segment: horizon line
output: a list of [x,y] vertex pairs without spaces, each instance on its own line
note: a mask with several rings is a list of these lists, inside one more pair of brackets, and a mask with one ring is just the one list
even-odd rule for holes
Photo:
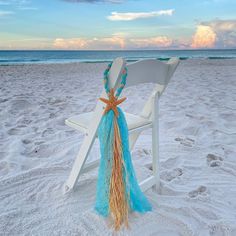
[[106,52],[113,51],[149,51],[193,51],[206,50],[204,51],[210,50],[214,51],[215,50],[236,50],[236,48],[197,48],[198,49],[194,48],[190,49],[0,49],[0,51],[108,51]]

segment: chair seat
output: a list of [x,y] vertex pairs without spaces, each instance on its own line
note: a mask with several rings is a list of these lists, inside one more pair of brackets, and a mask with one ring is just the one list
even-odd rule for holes
[[[74,116],[71,117],[65,120],[65,124],[75,129],[83,132],[87,132],[87,130],[92,119],[94,112],[87,112],[89,113],[84,113]],[[133,130],[144,126],[151,125],[151,121],[149,119],[145,118],[125,112],[125,115],[129,130]]]

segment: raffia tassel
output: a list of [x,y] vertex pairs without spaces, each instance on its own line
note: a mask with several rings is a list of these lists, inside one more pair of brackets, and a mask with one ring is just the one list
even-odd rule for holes
[[117,119],[114,115],[114,133],[113,154],[113,163],[111,176],[110,183],[110,193],[109,204],[110,212],[114,221],[114,228],[115,230],[119,230],[122,224],[125,224],[127,228],[128,226],[128,215],[129,209],[127,195],[126,197],[125,185],[123,177],[123,172],[122,147],[120,134],[119,127],[117,121]]

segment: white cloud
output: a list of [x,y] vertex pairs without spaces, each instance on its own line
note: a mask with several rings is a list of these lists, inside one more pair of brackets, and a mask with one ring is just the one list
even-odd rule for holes
[[3,17],[8,16],[14,14],[14,12],[12,11],[1,11],[0,9],[0,17]]
[[60,38],[58,38],[54,40],[53,45],[55,48],[62,49],[77,49],[86,48],[88,43],[88,41],[84,39],[78,38],[66,39]]
[[55,39],[53,43],[53,47],[57,49],[91,49],[89,50],[96,49],[104,50],[107,49],[128,49],[157,48],[165,48],[171,46],[173,41],[169,38],[165,36],[161,36],[146,38],[127,38],[120,33],[118,33],[109,37],[97,38],[87,39],[89,38],[77,38],[65,39],[61,38]]
[[217,19],[210,21],[202,22],[197,26],[197,30],[194,36],[193,37],[192,44],[191,46],[195,48],[205,48],[209,47],[224,48],[236,48],[236,20],[223,20]]
[[29,0],[0,0],[0,5],[22,5],[29,4],[32,2]]
[[0,5],[10,5],[10,3],[11,2],[2,0],[1,2],[0,0]]
[[210,21],[206,22],[203,22],[200,24],[205,25],[212,27],[215,31],[220,32],[229,32],[236,31],[236,20],[223,20],[218,19]]
[[24,10],[38,10],[38,8],[34,7],[27,7],[21,6],[17,9]]
[[174,9],[170,9],[168,10],[164,10],[148,12],[130,12],[126,13],[112,12],[110,16],[106,17],[110,20],[115,21],[129,21],[144,18],[148,18],[161,16],[165,15],[169,16],[173,15],[174,11]]
[[6,1],[0,0],[0,5],[11,6],[18,8],[16,9],[25,10],[37,10],[37,8],[32,6],[31,5],[31,0],[4,0]]
[[216,34],[212,29],[211,27],[203,25],[198,25],[197,28],[196,33],[194,34],[191,46],[193,48],[211,48],[215,46],[216,38]]
[[125,39],[121,37],[117,36],[110,36],[112,37],[96,38],[91,39],[85,38],[77,38],[65,39],[61,38],[55,39],[53,43],[53,47],[57,49],[72,49],[70,50],[77,49],[91,49],[89,50],[96,49],[121,49],[125,47]]
[[133,47],[142,48],[163,48],[171,46],[173,42],[173,40],[165,36],[156,36],[158,37],[142,38],[134,39],[130,39],[130,42]]

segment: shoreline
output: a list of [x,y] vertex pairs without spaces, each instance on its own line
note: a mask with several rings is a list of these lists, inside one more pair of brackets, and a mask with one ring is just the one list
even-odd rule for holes
[[[58,61],[34,61],[24,62],[26,61],[18,62],[7,62],[2,63],[0,59],[0,66],[18,66],[23,65],[21,66],[28,65],[54,65],[73,64],[83,63],[86,64],[96,64],[109,63],[113,61],[113,59],[109,59],[111,60],[74,60],[66,61],[67,60]],[[178,58],[182,61],[197,60],[195,61],[210,60],[236,60],[236,57],[180,57]],[[134,62],[140,60],[150,59],[154,59],[162,61],[167,61],[172,57],[167,57],[169,58],[149,58],[131,59],[127,59],[128,64],[129,63]]]

